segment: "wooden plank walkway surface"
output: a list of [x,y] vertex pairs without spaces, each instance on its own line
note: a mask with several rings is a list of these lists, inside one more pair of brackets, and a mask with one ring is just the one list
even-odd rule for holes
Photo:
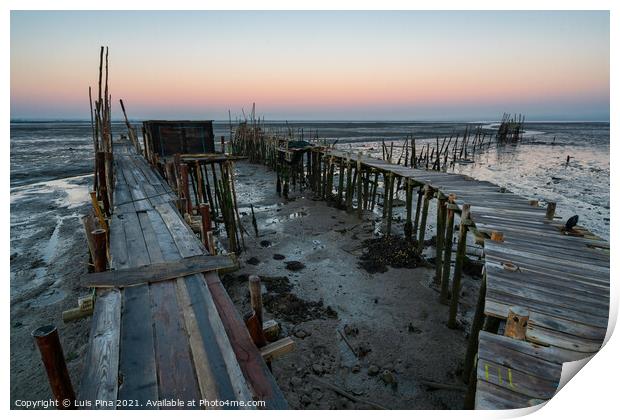
[[[546,210],[530,203],[528,199],[519,196],[486,181],[478,181],[467,176],[405,167],[366,156],[358,156],[337,150],[328,150],[325,154],[336,159],[350,159],[354,165],[359,157],[362,166],[411,180],[418,186],[426,185],[445,196],[456,194],[456,205],[471,204],[470,215],[477,238],[496,231],[503,233],[503,241],[484,240],[484,264],[486,280],[486,293],[484,303],[484,315],[498,319],[506,319],[510,307],[526,308],[530,314],[525,341],[481,331],[479,337],[476,378],[477,382],[475,405],[476,409],[496,409],[519,408],[538,404],[552,397],[557,389],[563,362],[582,359],[598,351],[603,343],[607,328],[609,307],[609,244],[582,229],[583,236],[571,236],[562,232],[563,223],[545,218]],[[507,270],[505,266],[518,267],[515,271]]]
[[[287,403],[221,283],[217,272],[212,271],[166,280],[123,287],[99,288],[94,311],[89,346],[78,398],[92,402],[94,408],[159,408],[147,406],[148,402],[182,400],[186,406],[172,408],[206,408],[187,406],[188,401],[213,400],[234,402],[215,408],[240,408],[233,403],[257,400],[265,401],[265,408],[287,408]],[[110,222],[110,264],[112,271],[177,261],[209,253],[185,223],[174,205],[175,196],[168,185],[128,143],[121,141],[114,146],[115,185],[114,194],[114,210]],[[117,405],[118,400],[127,404]]]

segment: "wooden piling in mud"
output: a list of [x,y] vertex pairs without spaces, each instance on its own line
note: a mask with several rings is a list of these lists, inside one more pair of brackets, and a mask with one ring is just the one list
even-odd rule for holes
[[485,317],[484,314],[484,308],[486,296],[486,273],[483,273],[482,279],[480,285],[479,293],[474,315],[472,321],[464,363],[462,377],[464,381],[471,381],[471,372],[475,364],[475,357],[478,350],[478,345],[479,333],[483,326]]
[[63,350],[59,338],[57,328],[51,324],[34,330],[31,334],[35,340],[40,353],[45,368],[52,393],[58,404],[57,409],[75,409],[75,403],[76,397],[67,368]]
[[341,158],[339,161],[339,169],[338,190],[338,197],[337,199],[339,207],[343,205],[343,193],[344,185],[345,173],[344,175],[345,167],[344,160]]
[[363,199],[362,194],[363,190],[363,186],[362,177],[363,177],[362,170],[362,164],[361,162],[362,152],[358,152],[356,174],[357,172],[357,215],[358,219],[362,219],[363,205],[362,206]]
[[440,285],[442,277],[442,271],[443,267],[442,262],[443,248],[445,233],[445,222],[446,204],[447,198],[438,191],[437,194],[437,206],[436,237],[436,249],[435,266],[436,270],[434,282]]
[[106,271],[107,267],[107,246],[106,231],[103,229],[97,229],[90,232],[93,239],[94,251],[93,259],[94,267],[94,272],[101,272]]
[[387,208],[387,236],[391,235],[391,231],[393,212],[393,207],[394,185],[395,178],[393,172],[390,172],[388,178],[388,188],[386,191],[385,201]]
[[263,331],[263,308],[261,286],[261,281],[259,277],[255,275],[249,276],[250,305],[251,304],[252,313],[246,321],[246,324],[251,337],[256,346],[260,348],[267,344]]
[[424,193],[423,192],[423,187],[420,187],[417,192],[417,198],[415,216],[414,220],[414,224],[412,234],[413,237],[417,237],[419,225],[421,208]]
[[351,162],[349,156],[346,159],[346,173],[347,171],[346,181],[345,202],[346,202],[345,206],[347,211],[350,212],[352,209],[352,167]]
[[460,217],[460,224],[459,241],[457,247],[455,266],[452,286],[452,290],[448,323],[448,327],[453,329],[457,327],[457,321],[456,319],[461,288],[461,283],[462,269],[465,257],[468,226],[470,222],[469,216],[470,208],[470,204],[463,204]]
[[202,237],[202,241],[205,246],[210,252],[212,254],[210,245],[208,238],[208,233],[212,231],[211,222],[211,218],[210,209],[209,205],[205,203],[200,203],[199,209],[201,217]]
[[412,200],[413,200],[412,180],[408,178],[406,180],[406,219],[404,229],[405,238],[409,241],[412,239],[412,233],[413,229],[412,220]]
[[424,245],[426,226],[428,211],[429,204],[432,194],[432,189],[428,184],[424,186],[423,203],[421,217],[419,228],[418,242],[417,247],[418,252],[420,253],[424,250]]
[[442,260],[443,268],[442,266],[442,271],[440,299],[442,302],[447,303],[449,299],[449,283],[451,263],[453,240],[454,216],[454,212],[459,207],[455,204],[456,196],[453,194],[449,194],[446,206],[446,219],[444,241],[444,254]]
[[554,202],[548,202],[546,212],[546,219],[551,220],[553,220],[555,215],[556,207],[556,203]]

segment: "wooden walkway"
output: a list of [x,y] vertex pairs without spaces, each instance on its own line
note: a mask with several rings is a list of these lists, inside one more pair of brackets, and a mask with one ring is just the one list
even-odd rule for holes
[[[480,331],[477,358],[477,382],[475,404],[476,409],[496,409],[519,408],[538,404],[554,395],[558,386],[563,362],[582,359],[598,351],[603,342],[607,329],[609,306],[609,244],[582,229],[583,237],[565,235],[561,230],[563,223],[545,218],[546,210],[530,204],[529,200],[502,189],[496,185],[461,175],[409,168],[368,157],[362,157],[361,162],[364,167],[412,180],[418,186],[426,185],[445,196],[456,194],[456,205],[470,204],[474,226],[470,227],[479,239],[495,231],[503,233],[503,242],[484,240],[484,264],[486,280],[486,292],[484,296],[484,315],[490,319],[506,319],[510,307],[526,308],[530,314],[525,340],[518,340],[486,331]],[[336,159],[351,158],[354,165],[358,157],[334,149],[325,154]],[[516,272],[507,270],[504,264],[517,268]]]
[[[93,316],[89,345],[78,399],[92,402],[92,408],[159,408],[146,405],[151,401],[183,401],[185,405],[177,408],[199,408],[200,400],[229,402],[217,408],[247,408],[235,404],[256,400],[265,401],[265,408],[287,408],[287,403],[248,333],[244,323],[225,291],[216,272],[212,271],[204,274],[195,274],[171,280],[122,288],[99,288]],[[174,205],[175,196],[161,176],[149,166],[143,157],[135,153],[128,142],[119,142],[114,148],[115,185],[113,214],[110,221],[110,269],[120,269],[174,261],[208,253],[200,241],[188,227]],[[190,401],[196,401],[196,407],[187,407]],[[117,405],[117,399],[130,405]],[[95,405],[98,400],[109,406]]]

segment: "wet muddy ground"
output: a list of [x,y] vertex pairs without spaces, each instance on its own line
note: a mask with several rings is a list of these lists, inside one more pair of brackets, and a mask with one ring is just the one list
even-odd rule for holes
[[74,387],[77,388],[87,344],[91,319],[87,318],[65,324],[62,320],[62,312],[77,305],[77,299],[88,292],[78,284],[80,276],[86,273],[89,256],[80,218],[88,209],[88,189],[89,177],[77,177],[14,188],[11,193],[11,244],[10,267],[11,274],[10,297],[10,347],[11,407],[15,408],[15,400],[46,400],[52,397],[38,350],[31,335],[32,330],[45,325],[53,324],[57,326],[62,346]]
[[[392,259],[380,270],[367,270],[364,264],[372,254],[389,255],[382,248],[408,253],[403,240],[397,239],[388,244],[377,235],[384,228],[378,216],[367,213],[362,220],[323,201],[314,200],[312,191],[296,192],[288,200],[278,197],[275,190],[275,174],[262,166],[239,162],[237,181],[238,200],[244,224],[250,233],[245,239],[247,250],[241,258],[242,269],[222,280],[242,315],[250,310],[247,276],[255,273],[263,278],[265,319],[276,319],[282,327],[281,336],[292,336],[297,349],[273,362],[273,373],[293,409],[371,409],[370,403],[392,409],[461,409],[464,396],[464,384],[460,377],[471,316],[476,300],[479,281],[466,275],[464,281],[459,330],[447,329],[448,306],[439,303],[438,286],[434,284],[433,246],[425,248],[425,260]],[[440,390],[427,387],[427,381],[460,386],[461,390]],[[249,204],[254,207],[260,237],[254,237]],[[359,400],[354,402],[335,392],[329,385],[334,385]],[[403,228],[396,214],[393,235],[402,234]],[[433,238],[433,226],[428,226],[427,238]]]

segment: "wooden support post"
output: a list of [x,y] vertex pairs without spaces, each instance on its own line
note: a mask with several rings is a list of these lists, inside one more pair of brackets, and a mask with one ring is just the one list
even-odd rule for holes
[[338,205],[342,206],[343,204],[343,198],[344,180],[345,176],[344,172],[345,170],[344,161],[341,157],[339,163],[339,170],[338,191]]
[[423,196],[423,189],[419,188],[417,193],[418,195],[417,201],[416,208],[414,223],[412,235],[416,237],[418,233],[420,214]]
[[[113,152],[105,152],[105,170],[107,193],[107,205],[104,200],[104,210],[106,206],[109,207],[105,214],[111,215],[111,210],[113,207],[114,175],[113,164]],[[111,143],[111,136],[110,141]]]
[[432,189],[428,184],[424,186],[424,198],[420,223],[419,230],[417,249],[420,254],[424,248],[424,244],[426,225],[428,212],[429,202],[432,195]]
[[182,185],[182,189],[184,197],[182,197],[186,199],[185,203],[186,207],[184,209],[186,213],[192,214],[192,205],[190,196],[189,191],[189,183],[188,168],[187,164],[180,164],[180,169]]
[[106,231],[103,229],[96,229],[91,232],[94,244],[94,253],[93,257],[94,269],[95,272],[101,272],[106,271],[107,265],[107,258]]
[[481,280],[477,303],[470,331],[468,345],[464,362],[464,368],[462,376],[463,380],[467,382],[470,380],[471,371],[474,367],[476,355],[478,351],[478,345],[479,333],[482,328],[485,319],[484,310],[486,295],[486,273],[483,273],[482,282]]
[[52,325],[49,325],[33,330],[32,335],[35,340],[40,352],[43,363],[45,367],[52,393],[58,404],[58,409],[75,409],[75,395],[69,374],[66,365],[64,355],[56,327]]
[[225,136],[221,136],[220,140],[221,148],[221,153],[225,154],[226,153],[225,144]]
[[438,191],[437,207],[436,242],[436,248],[435,267],[436,265],[435,283],[440,285],[442,277],[442,255],[444,250],[443,246],[445,233],[445,221],[446,203],[447,199]]
[[447,303],[449,299],[449,283],[451,264],[453,239],[454,219],[454,211],[458,208],[455,203],[456,195],[450,194],[448,198],[448,202],[446,205],[446,224],[444,242],[444,253],[442,262],[443,264],[442,272],[441,289],[440,299],[443,303]]
[[406,220],[404,228],[405,237],[409,242],[412,238],[412,233],[413,229],[412,220],[412,203],[413,197],[412,192],[412,180],[408,178],[406,180]]
[[352,173],[352,167],[350,159],[347,156],[347,160],[346,164],[347,168],[346,191],[346,210],[351,212],[352,208]]
[[518,340],[526,340],[526,332],[530,314],[528,310],[524,308],[515,306],[509,308],[509,310],[506,322],[505,331],[504,335]]
[[203,243],[210,252],[212,254],[210,247],[210,244],[208,240],[208,232],[211,232],[212,228],[211,220],[210,207],[207,203],[201,203],[199,207],[200,215],[201,215],[202,237]]
[[357,157],[357,215],[358,219],[362,219],[363,209],[363,204],[362,206],[363,199],[362,194],[363,188],[362,175],[363,177],[362,170],[362,165],[361,163],[362,153],[360,150]]
[[107,216],[111,216],[111,209],[107,187],[106,166],[105,152],[96,152],[95,156],[96,160],[97,180],[97,184],[99,189],[98,194],[98,198],[103,202],[104,210]]
[[460,224],[459,241],[457,247],[457,251],[452,288],[448,325],[449,328],[455,329],[457,326],[456,316],[457,317],[458,304],[461,288],[461,283],[462,269],[466,251],[467,227],[470,221],[469,215],[470,211],[470,204],[463,204],[460,218],[461,220]]
[[554,202],[550,202],[547,204],[546,215],[546,219],[551,220],[554,218],[556,209],[556,203]]
[[259,277],[253,274],[249,279],[250,300],[252,311],[253,311],[250,317],[245,321],[253,341],[258,348],[262,347],[266,345],[266,341],[263,330],[262,296],[261,291],[261,282]]
[[387,208],[387,236],[391,235],[391,231],[393,212],[393,207],[394,185],[395,180],[393,172],[390,172],[388,179],[388,188],[386,192],[386,196],[384,201],[386,202]]
[[477,354],[474,354],[473,359],[473,365],[471,369],[467,380],[468,384],[464,402],[464,410],[473,410],[475,407],[475,396],[477,384],[477,358],[478,360]]

